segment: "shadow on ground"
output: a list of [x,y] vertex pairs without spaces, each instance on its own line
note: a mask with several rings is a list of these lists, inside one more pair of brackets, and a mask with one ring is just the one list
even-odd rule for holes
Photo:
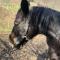
[[0,54],[0,59],[3,60],[14,60],[12,56],[11,55],[12,48],[8,46],[10,45],[6,44],[6,42],[1,39],[0,40],[0,51],[1,49]]

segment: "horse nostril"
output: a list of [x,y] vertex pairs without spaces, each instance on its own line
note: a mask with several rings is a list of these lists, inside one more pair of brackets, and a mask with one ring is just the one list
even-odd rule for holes
[[24,40],[26,40],[25,36],[23,39]]
[[20,48],[20,44],[19,44],[15,46],[18,50]]

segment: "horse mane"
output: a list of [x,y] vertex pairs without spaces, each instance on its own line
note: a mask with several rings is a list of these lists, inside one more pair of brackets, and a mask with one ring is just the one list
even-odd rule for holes
[[29,12],[29,4],[27,0],[22,0],[21,3],[21,9],[24,15],[27,16]]

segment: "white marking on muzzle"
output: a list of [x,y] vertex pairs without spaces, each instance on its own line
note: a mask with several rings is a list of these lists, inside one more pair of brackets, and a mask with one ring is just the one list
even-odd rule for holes
[[20,43],[19,39],[15,37],[13,40],[14,42],[14,44],[10,42],[9,41],[9,45],[13,48],[14,48],[14,46],[19,44]]
[[18,38],[14,38],[14,42],[17,46],[20,42]]

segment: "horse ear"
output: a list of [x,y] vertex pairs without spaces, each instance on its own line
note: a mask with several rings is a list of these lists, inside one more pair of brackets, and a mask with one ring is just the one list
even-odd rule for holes
[[22,0],[21,3],[21,9],[24,15],[26,16],[29,12],[29,4],[27,0]]

